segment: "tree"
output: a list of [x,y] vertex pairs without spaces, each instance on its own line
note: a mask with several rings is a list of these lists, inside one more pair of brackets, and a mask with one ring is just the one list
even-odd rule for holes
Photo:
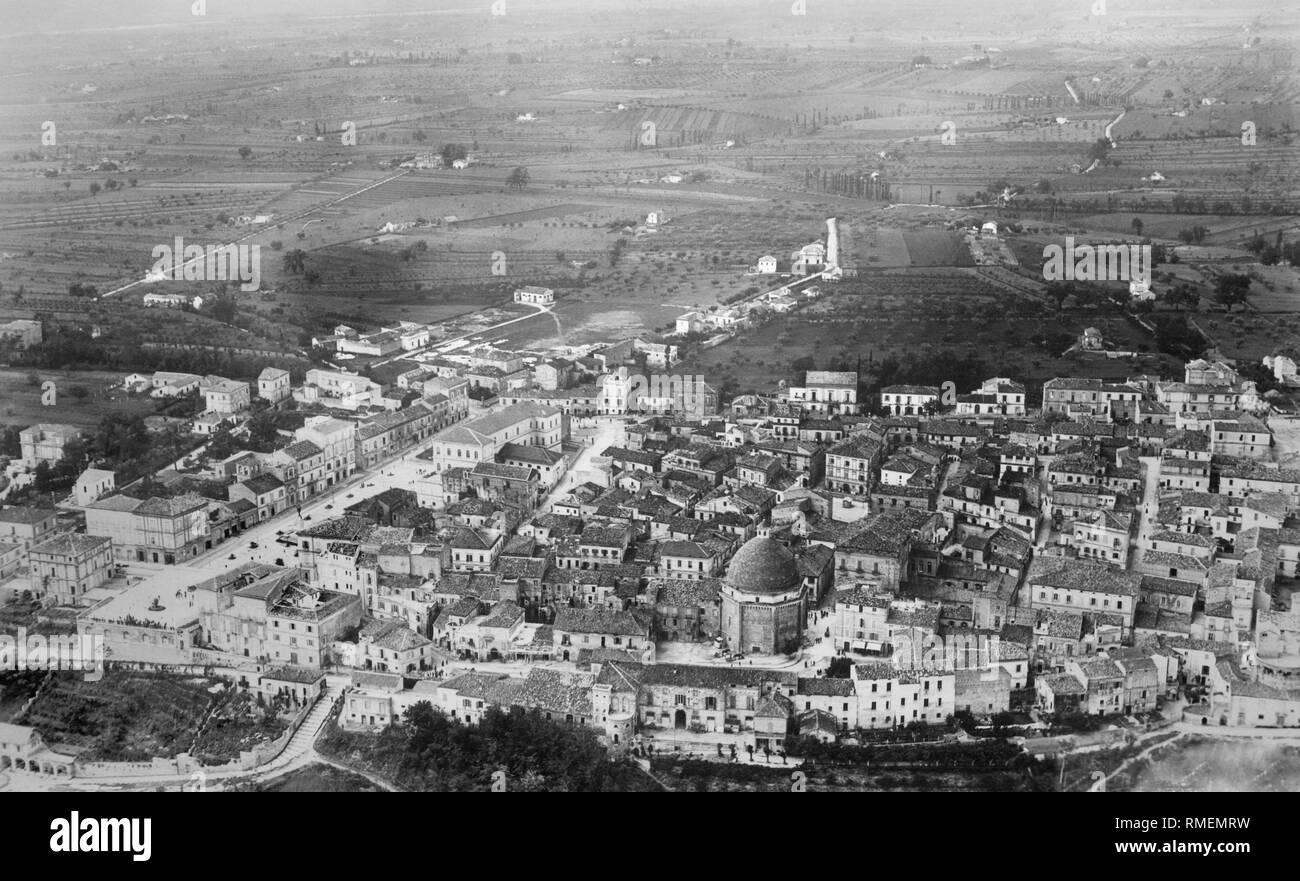
[[427,139],[427,134],[421,129],[417,129],[412,136],[417,143],[424,143]]
[[86,386],[78,384],[70,387],[68,393],[79,402],[84,400],[88,397],[90,393]]
[[224,323],[228,324],[233,322],[237,314],[236,304],[233,298],[229,297],[220,297],[215,300],[211,306],[210,313],[213,318]]
[[293,249],[283,255],[282,261],[285,271],[295,274],[299,274],[303,272],[305,267],[305,252],[300,249]]
[[1227,311],[1231,311],[1232,306],[1238,303],[1244,304],[1247,300],[1251,283],[1250,275],[1238,273],[1227,273],[1219,277],[1215,296],[1217,301],[1225,306]]
[[507,179],[506,184],[508,188],[521,189],[525,187],[529,184],[530,177],[527,167],[519,166],[512,171]]
[[444,166],[450,167],[454,161],[467,159],[468,153],[464,145],[453,143],[449,143],[442,146],[439,154],[443,162]]
[[101,189],[101,185],[97,182],[91,182],[89,186],[89,190],[92,196],[97,196]]
[[1144,225],[1143,221],[1139,218],[1135,217],[1131,222],[1131,226],[1135,233],[1140,236],[1142,232]]
[[0,430],[0,456],[5,456],[11,458],[18,458],[21,454],[20,429],[16,426],[2,426]]
[[209,460],[222,461],[239,451],[239,446],[235,441],[228,429],[222,428],[214,433],[206,449],[205,454]]
[[846,657],[834,657],[830,661],[826,674],[827,678],[837,678],[846,679],[851,677],[853,664],[850,658]]
[[246,160],[250,159],[253,153],[251,147],[247,146],[241,146],[238,150],[238,154],[242,159]]

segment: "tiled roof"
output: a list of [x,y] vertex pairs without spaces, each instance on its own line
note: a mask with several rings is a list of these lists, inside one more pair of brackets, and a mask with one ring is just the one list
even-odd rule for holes
[[645,636],[648,632],[648,627],[627,611],[598,608],[579,609],[575,608],[561,608],[557,611],[553,626],[556,631],[574,633],[597,634],[607,634],[624,636]]
[[[56,516],[58,512],[53,509],[25,506],[11,506],[0,509],[0,522],[31,524],[41,523]],[[109,507],[96,501],[91,507],[102,508]],[[133,510],[133,506],[126,510]],[[108,502],[106,498],[103,502]]]
[[750,667],[724,667],[696,665],[655,664],[645,667],[642,682],[647,685],[668,685],[684,687],[714,688],[735,687],[760,687],[764,684],[773,682],[788,686],[794,686],[798,677],[792,672]]
[[1059,673],[1041,677],[1040,679],[1052,692],[1055,696],[1072,695],[1082,695],[1086,693],[1086,689],[1083,683],[1071,673]]
[[112,542],[109,537],[94,536],[78,533],[66,533],[31,547],[30,553],[41,555],[68,556],[74,557],[101,548],[104,544]]
[[697,580],[666,578],[654,578],[647,583],[647,593],[654,598],[654,602],[659,605],[684,607],[709,605],[718,602],[721,580],[717,578],[708,578]]
[[797,684],[796,692],[800,695],[842,697],[847,697],[855,694],[855,688],[852,680],[845,678],[817,677],[799,677]]
[[1060,558],[1040,558],[1034,560],[1027,581],[1034,586],[1042,585],[1051,588],[1079,590],[1136,597],[1138,593],[1140,578],[1139,574],[1113,569],[1107,566]]
[[590,718],[593,714],[591,699],[591,689],[596,677],[589,673],[565,671],[542,667],[532,667],[514,699],[515,705],[549,712]]

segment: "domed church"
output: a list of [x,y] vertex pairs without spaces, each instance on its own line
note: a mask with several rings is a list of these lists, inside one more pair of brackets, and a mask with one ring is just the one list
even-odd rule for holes
[[747,541],[731,559],[721,586],[721,629],[731,651],[776,654],[790,639],[801,640],[806,620],[806,597],[804,585],[793,552],[777,541],[763,535]]

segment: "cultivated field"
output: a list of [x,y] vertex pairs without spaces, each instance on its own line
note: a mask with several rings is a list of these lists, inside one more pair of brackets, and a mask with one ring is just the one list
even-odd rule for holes
[[[131,416],[154,414],[156,402],[147,396],[129,395],[122,389],[122,373],[102,371],[29,369],[23,370],[0,368],[0,423],[26,425],[38,422],[63,423],[87,427],[97,424],[106,414],[115,413]],[[45,382],[55,382],[55,397],[52,405],[43,404]]]
[[[849,0],[823,0],[796,18],[787,5],[718,0],[706,14],[678,0],[654,0],[665,27],[646,32],[644,5],[608,0],[513,6],[503,17],[446,3],[319,1],[306,18],[236,1],[198,22],[175,4],[149,0],[44,41],[0,37],[0,205],[0,317],[43,319],[48,337],[99,331],[87,348],[105,355],[50,367],[157,366],[163,353],[179,364],[203,352],[203,372],[257,371],[264,362],[308,367],[310,340],[342,322],[366,331],[396,320],[447,323],[445,336],[488,326],[481,310],[505,306],[517,284],[549,284],[561,294],[554,313],[488,334],[503,344],[548,348],[665,332],[677,315],[730,302],[761,283],[745,271],[769,253],[785,264],[799,247],[824,238],[826,217],[840,218],[842,266],[865,273],[853,298],[870,309],[828,317],[825,302],[695,358],[709,368],[760,384],[784,378],[783,364],[814,341],[818,360],[922,357],[951,348],[1032,377],[1063,367],[1091,374],[1161,364],[1061,363],[1062,339],[1092,325],[1136,352],[1153,341],[1111,307],[1059,312],[1033,277],[974,270],[960,231],[996,219],[1012,249],[1042,252],[1042,228],[1100,238],[1142,236],[1172,244],[1191,225],[1207,233],[1178,254],[1201,304],[1188,312],[1227,355],[1254,358],[1291,341],[1296,269],[1262,267],[1250,239],[1300,236],[1294,52],[1300,23],[1273,15],[1268,0],[1226,6],[1207,0],[1086,17],[1074,0],[1013,0],[975,15],[955,0],[880,9]],[[159,244],[258,244],[264,296],[221,281],[141,283]],[[1228,259],[1259,275],[1240,327],[1213,309],[1214,269]],[[198,312],[140,310],[146,291],[181,291],[205,298]],[[419,156],[463,150],[467,168],[411,168]],[[916,23],[963,22],[959,38]],[[48,12],[37,6],[23,22],[36,33]],[[6,420],[39,418],[21,399]],[[670,218],[653,232],[642,226],[652,211]],[[69,297],[73,285],[105,296]],[[147,46],[132,25],[153,27]],[[346,18],[355,29],[317,26]]]

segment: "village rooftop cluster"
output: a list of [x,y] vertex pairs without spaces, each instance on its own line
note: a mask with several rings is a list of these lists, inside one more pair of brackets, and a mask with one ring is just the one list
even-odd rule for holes
[[[634,393],[628,376],[672,371],[677,348],[632,338],[570,358],[539,358],[479,344],[407,362],[387,381],[316,367],[295,384],[287,371],[267,368],[254,384],[171,372],[121,378],[134,394],[202,398],[191,431],[233,441],[234,451],[215,459],[200,450],[173,466],[118,487],[114,471],[88,466],[58,504],[0,508],[0,573],[5,593],[39,603],[41,621],[102,641],[110,665],[234,670],[241,687],[291,695],[303,714],[343,697],[339,725],[364,731],[398,723],[421,700],[469,725],[491,707],[521,707],[595,730],[613,754],[670,749],[720,758],[781,753],[792,736],[852,742],[873,732],[1019,719],[1025,732],[1080,715],[1141,721],[1163,713],[1202,726],[1300,726],[1300,614],[1290,610],[1300,556],[1300,471],[1277,466],[1269,402],[1226,361],[1193,360],[1179,382],[1138,375],[1120,383],[1062,377],[1044,383],[1040,407],[1029,408],[1024,384],[999,376],[953,395],[936,386],[886,386],[875,401],[860,400],[856,372],[812,370],[774,395],[708,396],[704,415]],[[86,770],[25,726],[0,725],[5,763],[74,776]],[[404,325],[364,337],[342,326],[324,344],[377,357],[428,345],[428,328]],[[61,462],[80,432],[72,426],[39,423],[21,432],[22,456],[12,473]],[[266,449],[244,448],[252,419],[304,406],[314,411]],[[548,289],[520,288],[516,300],[553,303]],[[977,650],[959,658],[943,651],[957,634]]]

